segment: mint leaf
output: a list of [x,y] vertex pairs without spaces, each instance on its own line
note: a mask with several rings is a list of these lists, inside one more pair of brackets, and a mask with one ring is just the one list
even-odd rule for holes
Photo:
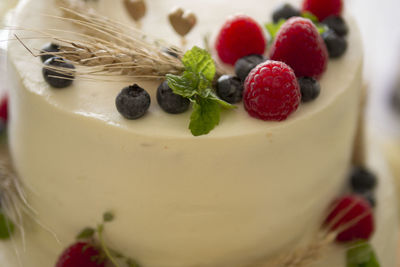
[[193,108],[193,112],[191,116],[191,120],[189,128],[194,136],[198,136],[207,134],[219,124],[220,118],[220,106],[218,102],[212,99],[203,98],[199,97],[194,103]]
[[209,96],[207,97],[210,99],[215,101],[219,104],[224,108],[227,109],[235,109],[236,107],[236,106],[229,103],[219,98],[214,94],[216,93],[211,92]]
[[183,97],[187,98],[194,103],[189,128],[194,136],[197,136],[207,134],[219,124],[221,107],[229,109],[236,108],[236,106],[230,104],[218,98],[212,89],[213,82],[216,71],[215,64],[210,54],[205,50],[195,46],[190,50],[186,52],[182,59],[182,62],[185,67],[185,70],[181,76],[166,74],[167,83],[174,93]]
[[95,230],[95,229],[89,227],[84,229],[78,234],[77,239],[89,239],[93,237],[96,231]]
[[318,17],[315,16],[315,15],[308,11],[305,11],[301,13],[301,17],[306,18],[311,20],[314,24],[319,23],[319,21]]
[[0,240],[6,240],[10,239],[15,230],[15,226],[13,222],[2,212],[4,211],[0,211]]
[[268,31],[271,38],[271,41],[274,40],[278,32],[281,27],[286,21],[285,19],[282,19],[278,21],[280,22],[274,23],[267,23],[265,26],[267,30]]
[[380,267],[380,265],[378,261],[375,253],[371,245],[365,241],[361,241],[356,243],[347,251],[347,267]]
[[201,74],[199,74],[198,80],[199,82],[197,88],[198,95],[199,95],[204,98],[207,98],[212,92],[212,88],[211,90],[212,84],[206,77]]
[[185,67],[186,71],[194,73],[202,74],[207,80],[211,82],[214,78],[216,72],[216,68],[213,60],[211,56],[207,51],[196,46],[195,45],[192,49],[185,53],[182,59],[182,62]]
[[178,76],[169,74],[166,75],[167,82],[169,87],[171,88],[174,93],[186,98],[190,98],[196,94],[196,90],[198,85],[198,76],[194,73],[185,71],[182,76]]

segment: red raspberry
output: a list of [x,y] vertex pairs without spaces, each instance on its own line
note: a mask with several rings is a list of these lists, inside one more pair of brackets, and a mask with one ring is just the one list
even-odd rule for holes
[[307,77],[319,78],[327,68],[328,59],[328,53],[327,48],[323,40],[314,24],[310,20],[298,17],[296,17],[288,20],[280,29],[272,46],[270,58],[273,60],[282,61],[292,67],[298,77],[306,76]]
[[8,120],[8,96],[6,95],[5,97],[4,95],[0,102],[0,119],[4,122],[6,123]]
[[253,54],[264,54],[267,46],[265,37],[263,32],[263,28],[255,21],[250,17],[243,15],[237,15],[227,20],[218,34],[215,45],[217,51],[220,59],[225,63],[234,65],[238,59]]
[[317,16],[320,21],[322,21],[326,18],[332,15],[340,16],[342,12],[343,6],[342,0],[306,0],[303,2],[303,6],[302,10],[304,11],[308,11]]
[[[324,224],[329,227],[330,230],[338,230],[339,233],[336,239],[337,241],[342,243],[349,242],[361,239],[364,240],[369,240],[374,230],[374,222],[372,209],[368,201],[360,196],[354,195],[345,195],[336,201],[333,206],[333,209],[326,219]],[[339,228],[344,227],[344,230]]]
[[60,257],[55,267],[105,267],[105,262],[99,258],[101,254],[99,250],[92,245],[88,243],[83,242],[79,242],[66,249]]
[[243,95],[243,99],[245,108],[251,116],[259,119],[266,120],[280,121],[285,119],[298,108],[301,100],[301,91],[296,77],[293,71],[289,66],[282,62],[273,61],[269,60],[259,65],[252,70],[246,79],[245,83],[245,87]]

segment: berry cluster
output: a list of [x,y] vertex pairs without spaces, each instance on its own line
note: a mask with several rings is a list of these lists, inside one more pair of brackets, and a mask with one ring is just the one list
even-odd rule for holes
[[336,200],[331,211],[325,221],[325,226],[333,231],[337,231],[337,236],[336,240],[341,243],[345,243],[360,240],[369,240],[374,231],[374,221],[372,208],[376,205],[375,198],[373,192],[377,184],[377,179],[375,175],[363,167],[354,167],[351,172],[350,177],[350,187],[352,192]]
[[[299,98],[303,102],[308,102],[317,98],[321,90],[318,80],[327,69],[328,57],[337,58],[343,55],[347,48],[345,36],[348,32],[348,28],[345,22],[340,16],[343,4],[341,0],[329,0],[324,2],[313,0],[304,0],[302,11],[289,4],[280,5],[272,15],[276,30],[269,54],[271,61],[267,60],[263,55],[266,49],[265,37],[258,24],[248,16],[238,16],[230,18],[223,26],[217,37],[215,47],[221,61],[228,64],[235,65],[236,76],[222,76],[217,82],[217,92],[220,97],[230,103],[238,103],[243,95],[245,108],[251,116],[265,120],[284,120],[299,107]],[[284,62],[286,66],[281,65],[277,66],[278,62]],[[296,96],[300,90],[301,97]],[[273,67],[276,71],[268,71]],[[320,26],[319,21],[325,26]],[[243,81],[243,87],[239,82]],[[296,75],[291,75],[292,71]]]
[[88,227],[84,229],[78,234],[76,242],[65,249],[59,257],[56,263],[55,267],[103,267],[112,265],[113,266],[122,266],[119,264],[123,263],[127,266],[132,267],[139,267],[138,263],[134,260],[123,255],[108,247],[105,243],[103,235],[105,224],[114,220],[114,215],[108,212],[103,215],[103,221],[96,229],[94,228]]
[[373,192],[377,184],[377,180],[376,176],[364,167],[354,167],[351,172],[349,181],[351,192],[346,194],[334,201],[323,224],[324,228],[335,234],[337,242],[343,244],[350,245],[347,251],[347,266],[380,266],[375,253],[369,241],[375,230],[375,223],[374,219],[373,208],[376,204],[375,198]]

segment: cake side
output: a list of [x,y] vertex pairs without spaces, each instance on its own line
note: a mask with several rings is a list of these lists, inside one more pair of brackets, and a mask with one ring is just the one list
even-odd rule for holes
[[[397,267],[397,234],[396,234],[398,222],[397,217],[396,196],[392,178],[383,159],[382,153],[376,149],[377,143],[371,142],[376,146],[368,151],[375,151],[368,158],[368,164],[380,178],[377,194],[377,200],[379,204],[376,209],[377,227],[376,232],[371,242],[377,253],[381,266],[393,267]],[[0,263],[8,267],[16,267],[25,266],[28,262],[32,267],[41,266],[54,266],[53,258],[48,256],[63,250],[62,244],[56,242],[55,237],[39,225],[32,224],[27,227],[26,243],[24,244],[20,235],[16,235],[12,241],[6,242],[0,242]],[[324,253],[319,261],[309,266],[315,267],[338,266],[345,266],[345,250],[343,246],[335,246]]]
[[[67,247],[83,225],[95,224],[100,213],[112,209],[119,219],[107,230],[114,246],[119,250],[138,259],[145,266],[243,266],[264,257],[272,256],[287,247],[293,246],[301,239],[308,239],[318,229],[327,206],[341,191],[345,184],[355,135],[361,86],[362,52],[357,29],[352,25],[347,55],[341,59],[330,63],[328,69],[321,81],[322,93],[318,101],[301,107],[299,111],[286,121],[281,123],[258,121],[249,117],[242,107],[224,116],[221,125],[210,134],[200,138],[194,138],[186,131],[187,113],[173,117],[164,113],[154,104],[149,114],[141,120],[130,122],[122,119],[115,109],[114,102],[115,94],[127,84],[121,82],[107,83],[77,80],[69,91],[53,91],[42,79],[40,62],[31,56],[17,43],[10,44],[10,71],[12,78],[10,141],[14,160],[19,173],[30,190],[29,198],[39,215],[39,219],[61,240],[61,247]],[[59,21],[54,25],[52,19],[35,18],[26,23],[24,17],[55,11],[53,0],[40,2],[26,1],[20,5],[15,21],[17,25],[27,27],[71,29],[70,25]],[[61,250],[49,232],[41,250],[49,252],[45,263],[55,262]],[[41,47],[43,41],[26,41],[31,46]],[[156,84],[142,83],[144,87],[152,88],[153,98]],[[98,9],[106,9],[111,3],[103,1]],[[161,2],[169,6],[179,3],[171,0]],[[208,15],[205,11],[198,16],[205,21]],[[273,5],[267,2],[264,9],[271,10]],[[209,26],[220,23],[210,19]]]

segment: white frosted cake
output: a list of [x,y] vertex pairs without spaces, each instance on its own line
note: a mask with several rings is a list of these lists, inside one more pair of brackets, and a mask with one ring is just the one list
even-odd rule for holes
[[[96,225],[104,212],[112,211],[116,218],[106,226],[105,237],[110,247],[134,259],[143,267],[301,266],[330,267],[346,266],[346,246],[333,243],[314,260],[303,265],[268,265],[264,263],[310,243],[319,231],[332,202],[347,190],[361,102],[363,55],[359,32],[352,19],[345,15],[349,23],[348,48],[343,58],[329,61],[326,71],[320,80],[321,93],[314,102],[303,104],[285,121],[265,121],[250,117],[241,103],[235,110],[222,111],[220,124],[208,134],[196,137],[187,129],[190,112],[175,115],[167,114],[157,105],[156,94],[159,82],[103,76],[93,80],[76,78],[70,87],[61,90],[53,89],[43,78],[41,60],[32,56],[20,42],[10,40],[8,50],[8,75],[10,94],[9,144],[14,166],[24,184],[29,204],[35,212],[34,220],[26,219],[24,237],[18,231],[10,241],[0,242],[0,265],[10,267],[53,267],[64,250],[74,242],[76,236],[84,227]],[[188,50],[194,45],[203,46],[203,37],[209,34],[214,38],[229,15],[240,13],[249,15],[261,24],[269,21],[273,10],[282,1],[225,1],[147,0],[147,14],[140,22],[142,31],[179,46],[180,39],[168,22],[168,13],[175,5],[192,10],[197,17],[197,25],[186,37]],[[377,205],[374,213],[376,228],[371,241],[382,267],[396,267],[397,218],[392,181],[379,160],[373,159],[379,178],[379,186],[376,193]],[[53,29],[78,32],[79,28],[63,18],[56,0],[23,0],[17,7],[12,24],[27,30],[14,32],[28,48],[39,49],[52,39],[36,38],[39,34],[31,29],[49,31]],[[146,89],[152,100],[146,115],[136,120],[127,120],[116,110],[115,99],[121,89],[134,82]],[[99,14],[135,26],[120,0],[97,0],[90,4]],[[288,1],[295,5],[300,6],[299,1]]]

